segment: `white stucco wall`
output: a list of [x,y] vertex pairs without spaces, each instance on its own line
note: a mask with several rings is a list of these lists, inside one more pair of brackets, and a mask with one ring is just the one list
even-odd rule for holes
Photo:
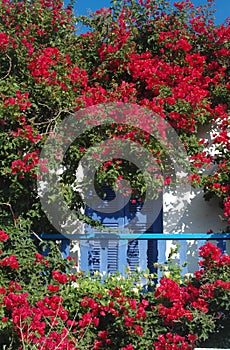
[[[203,197],[203,190],[193,190],[190,195],[189,203],[185,210],[185,211],[178,224],[172,233],[206,233],[211,230],[215,233],[221,233],[226,227],[227,222],[223,218],[223,211],[219,205],[219,199],[214,198],[209,201],[205,201]],[[198,250],[200,245],[205,242],[197,241],[177,241],[181,246],[181,259],[188,261],[188,266],[184,270],[184,272],[192,272],[198,268]],[[163,222],[164,232],[170,232],[171,224],[168,220],[167,212],[170,208],[166,200],[164,203],[164,213]],[[176,243],[176,241],[167,241],[166,246],[166,257],[168,256],[171,245]],[[227,248],[229,254],[230,246],[228,241]],[[213,243],[217,243],[214,240]]]
[[[203,193],[202,189],[192,189],[189,193],[185,194],[184,198],[171,197],[166,193],[164,197],[164,216],[163,220],[164,232],[179,233],[206,233],[211,230],[215,233],[220,233],[227,227],[227,220],[223,216],[223,210],[219,207],[219,198],[213,198],[209,201],[205,201],[203,197]],[[192,272],[198,268],[198,254],[199,246],[205,242],[197,241],[180,241],[181,248],[178,260],[187,261],[189,265],[184,270],[184,272]],[[209,144],[205,149],[209,154],[214,155],[215,153],[215,148],[212,143],[212,132],[215,130],[211,130],[206,126],[200,128],[199,137],[205,139]],[[215,170],[215,166],[210,167],[204,167],[201,172],[210,174]],[[169,240],[165,245],[166,256],[167,258],[171,245],[176,242],[170,241]],[[172,225],[174,218],[177,219],[178,215],[181,217],[177,226],[172,229]],[[230,255],[230,241],[228,240],[226,244],[227,252]],[[162,252],[164,249],[163,242],[162,244]],[[186,206],[186,208],[183,214],[183,210]],[[211,243],[217,243],[215,240]],[[164,255],[160,258],[163,259]]]

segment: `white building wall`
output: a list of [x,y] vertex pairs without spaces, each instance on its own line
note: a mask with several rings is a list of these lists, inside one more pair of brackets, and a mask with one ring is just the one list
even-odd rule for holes
[[[211,230],[215,233],[221,233],[226,228],[227,224],[226,218],[223,218],[223,211],[219,205],[220,198],[213,198],[209,201],[205,201],[203,197],[203,189],[192,189],[191,193],[185,194],[184,203],[183,202],[183,198],[179,198],[175,195],[173,199],[171,195],[171,199],[166,192],[163,201],[164,214],[163,219],[163,228],[164,232],[177,233],[206,233]],[[180,257],[178,257],[178,262],[187,260],[188,266],[182,272],[192,272],[198,268],[198,254],[199,246],[205,243],[200,241],[179,241],[181,246],[180,253]],[[212,142],[212,132],[218,132],[218,130],[210,130],[210,126],[204,125],[206,126],[201,126],[198,134],[200,139],[204,139],[208,142],[208,146],[204,149],[212,156],[217,152]],[[202,169],[201,172],[211,174],[215,169],[215,165],[210,168],[207,166]],[[175,242],[169,240],[166,244],[166,257],[167,257],[171,247]],[[173,221],[178,219],[178,215],[181,216],[177,226],[172,228]],[[227,252],[230,255],[230,241],[228,240],[226,244]],[[212,243],[216,243],[216,241],[212,241]],[[185,209],[183,214],[184,207]]]
[[[168,213],[176,207],[169,204],[169,200],[166,195],[164,202],[163,229],[166,234],[168,232],[173,233],[206,233],[211,230],[215,233],[221,233],[226,227],[227,223],[223,216],[223,210],[219,207],[219,198],[213,198],[209,201],[205,201],[203,197],[203,191],[200,189],[193,189],[189,197],[189,202],[177,226],[171,232],[171,222],[168,218]],[[166,241],[166,259],[171,247],[177,243],[179,243],[181,247],[180,252],[180,258],[179,255],[177,261],[188,261],[188,266],[183,271],[184,273],[189,272],[193,272],[198,269],[198,254],[199,246],[205,242],[203,241],[197,241]],[[227,252],[230,253],[230,241],[227,244]],[[216,243],[214,240],[212,243]],[[161,249],[160,245],[159,249]]]

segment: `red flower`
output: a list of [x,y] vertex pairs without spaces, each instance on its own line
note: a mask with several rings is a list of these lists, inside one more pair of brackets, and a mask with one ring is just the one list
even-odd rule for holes
[[128,327],[133,327],[135,322],[135,319],[133,317],[125,316],[124,318],[125,322],[125,326]]
[[207,268],[214,264],[218,264],[220,262],[221,254],[222,256],[221,249],[217,247],[211,243],[207,242],[204,246],[200,247],[199,254],[203,259],[201,260],[199,264],[202,266],[206,266]]
[[189,334],[186,340],[186,337],[181,336],[177,334],[167,333],[166,335],[162,335],[158,336],[158,340],[154,344],[154,349],[157,350],[181,350],[179,349],[186,350],[191,350],[194,348],[195,342],[197,338],[195,335]]
[[53,271],[52,274],[53,279],[57,281],[61,284],[64,284],[68,282],[68,278],[66,274],[62,273],[61,273],[58,271]]
[[8,236],[5,232],[6,231],[0,230],[0,242],[2,242],[8,240],[9,237]]
[[224,289],[230,290],[230,282],[225,282],[221,280],[217,280],[214,282],[214,286],[215,288],[220,287]]
[[4,51],[5,50],[6,50],[9,45],[10,41],[10,39],[8,35],[4,32],[1,32],[0,35],[0,49]]
[[19,269],[19,265],[17,259],[15,255],[12,255],[9,257],[4,258],[1,262],[0,260],[0,266],[8,266],[12,268],[13,269]]
[[76,321],[74,320],[68,320],[66,323],[69,327],[73,327],[77,325]]
[[59,286],[52,285],[48,285],[47,289],[52,292],[56,292],[59,291]]
[[95,340],[94,342],[93,349],[96,350],[102,349],[103,343],[101,340]]
[[0,294],[6,294],[6,290],[4,286],[0,288]]
[[131,344],[127,345],[127,346],[122,348],[121,350],[134,350],[133,346],[131,345],[133,344]]

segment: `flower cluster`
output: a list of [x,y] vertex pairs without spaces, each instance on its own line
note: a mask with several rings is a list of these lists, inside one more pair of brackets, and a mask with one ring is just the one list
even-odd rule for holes
[[164,335],[158,337],[158,341],[156,342],[155,343],[155,349],[158,350],[177,350],[181,349],[186,350],[192,350],[194,347],[196,336],[189,334],[188,334],[187,339],[186,341],[186,337],[170,334],[172,333],[167,333],[165,337]]
[[6,234],[4,230],[0,230],[0,242],[3,242],[7,240],[8,239],[8,235]]
[[31,176],[37,177],[36,173],[33,173],[34,169],[39,163],[39,152],[40,151],[36,150],[23,156],[23,159],[19,159],[12,162],[11,166],[12,174],[16,174],[18,173],[20,174],[19,177],[24,179],[25,173],[30,173],[33,175]]
[[7,97],[3,96],[3,107],[8,109],[11,106],[16,106],[21,111],[25,111],[29,108],[30,108],[32,104],[31,103],[28,99],[29,97],[29,93],[27,92],[21,93],[18,89],[15,94],[17,96],[13,97]]

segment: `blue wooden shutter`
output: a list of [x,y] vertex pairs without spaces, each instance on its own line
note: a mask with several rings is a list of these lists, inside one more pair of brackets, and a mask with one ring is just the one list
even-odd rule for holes
[[[146,269],[147,265],[147,241],[141,240],[135,240],[127,242],[127,245],[126,256],[127,254],[126,263],[132,272],[138,267],[142,269]],[[141,213],[142,207],[143,204],[137,201],[134,203],[129,202],[125,208],[125,224],[129,224],[130,229],[135,233],[141,233],[145,231],[147,226],[146,227],[147,221],[147,213]]]
[[[125,269],[128,267],[133,271],[136,267],[140,267],[142,270],[148,267],[151,272],[155,271],[153,265],[157,260],[157,240],[146,241],[148,240],[119,241],[110,239],[112,240],[100,240],[80,241],[80,268],[85,271],[89,270],[92,274],[95,271],[110,273],[114,273],[119,270],[123,274]],[[85,214],[100,222],[107,227],[119,228],[131,222],[131,227],[135,233],[141,232],[162,232],[162,209],[154,223],[151,222],[153,214],[146,212],[145,213],[141,212],[142,204],[138,202],[134,203],[129,202],[118,211],[115,206],[112,210],[110,206],[109,208],[114,212],[107,214],[93,210],[86,206]],[[106,200],[108,200],[108,205],[110,205],[109,200],[114,198],[114,192],[110,189],[106,187]],[[152,202],[151,210],[154,210],[156,201],[154,199]],[[86,224],[86,232],[89,228]],[[157,205],[159,207],[159,199]]]
[[[135,233],[141,232],[152,233],[163,233],[163,220],[162,197],[163,196],[159,195],[158,199],[152,199],[152,200],[147,207],[147,210],[143,210],[141,203],[129,204],[128,211],[129,209],[129,213],[126,213],[126,219],[128,218],[132,219],[132,213],[136,214],[135,215],[134,227]],[[150,239],[152,240],[137,240],[130,242],[132,249],[128,250],[128,254],[132,270],[136,267],[133,265],[137,263],[137,255],[139,258],[138,265],[142,270],[148,268],[151,273],[158,271],[154,267],[154,263],[158,261],[158,253],[159,247],[163,248],[165,253],[165,241],[158,242],[157,240]]]
[[113,273],[117,271],[118,271],[119,267],[118,266],[118,242],[113,240],[109,240],[108,243],[108,250],[107,267],[107,272],[109,273]]
[[[114,273],[120,269],[119,262],[119,242],[116,240],[108,240],[104,239],[102,240],[98,240],[80,241],[80,268],[85,271],[89,271],[92,273],[96,271],[104,272],[109,273]],[[93,210],[86,205],[85,214],[93,219],[102,223],[105,227],[118,229],[120,227],[124,225],[124,218],[123,209],[118,212],[116,207],[112,208],[110,201],[115,197],[114,191],[107,187],[104,187],[104,189],[106,196],[104,200],[107,201],[110,211],[114,212],[107,214],[97,211]],[[85,231],[88,232],[93,229],[87,225],[85,227]],[[100,233],[95,228],[93,231],[95,234]],[[106,229],[104,232],[106,233]],[[122,202],[121,205],[122,208]]]

